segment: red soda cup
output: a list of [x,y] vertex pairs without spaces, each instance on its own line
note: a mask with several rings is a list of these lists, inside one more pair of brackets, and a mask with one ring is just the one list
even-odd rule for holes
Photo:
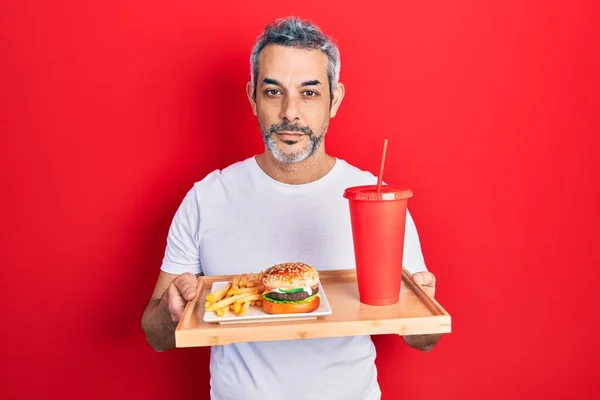
[[394,304],[399,301],[402,273],[402,266],[404,246],[405,228],[408,198],[412,197],[412,190],[385,185],[380,187],[378,192],[378,185],[367,185],[347,188],[344,193],[344,197],[348,199],[351,221],[356,267],[358,290],[361,303],[371,305],[382,306]]

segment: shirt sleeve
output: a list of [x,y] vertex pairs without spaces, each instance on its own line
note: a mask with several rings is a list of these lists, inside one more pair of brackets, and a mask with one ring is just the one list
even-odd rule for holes
[[407,209],[403,259],[403,265],[411,274],[422,271],[427,271],[427,268],[424,259],[416,226],[411,214]]
[[170,227],[167,238],[167,243],[165,252],[161,267],[162,271],[173,274],[180,274],[188,272],[195,274],[202,273],[202,268],[200,258],[199,244],[200,232],[200,217],[199,206],[196,192],[193,187],[186,195],[175,214]]

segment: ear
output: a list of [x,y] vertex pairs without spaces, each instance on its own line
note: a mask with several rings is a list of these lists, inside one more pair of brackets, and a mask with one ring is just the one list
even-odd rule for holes
[[338,83],[336,87],[333,92],[333,101],[330,110],[330,118],[334,118],[340,106],[342,101],[345,94],[345,87],[343,83]]
[[257,116],[257,112],[256,101],[254,97],[254,86],[252,82],[253,81],[249,81],[246,86],[247,95],[253,111],[253,115]]

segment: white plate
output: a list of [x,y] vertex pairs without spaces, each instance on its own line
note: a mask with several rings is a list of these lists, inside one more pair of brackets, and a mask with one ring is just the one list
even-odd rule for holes
[[[238,316],[228,308],[223,317],[218,317],[214,311],[205,311],[203,321],[211,323],[229,324],[236,323],[276,322],[285,321],[293,321],[311,319],[316,319],[317,317],[331,315],[332,311],[322,287],[319,282],[319,288],[320,304],[318,308],[311,312],[307,313],[271,314],[264,312],[261,307],[255,306],[250,306],[244,315]],[[219,282],[214,282],[210,292],[216,291],[228,284],[228,281],[223,281]]]

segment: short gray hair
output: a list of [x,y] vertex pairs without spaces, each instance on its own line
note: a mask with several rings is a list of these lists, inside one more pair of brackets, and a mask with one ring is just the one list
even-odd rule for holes
[[331,96],[339,80],[341,65],[339,50],[331,38],[323,34],[319,27],[308,21],[295,17],[290,17],[282,19],[278,19],[271,25],[267,25],[264,32],[259,35],[253,48],[250,59],[250,67],[251,77],[254,87],[254,97],[256,93],[257,82],[259,70],[258,63],[258,59],[262,50],[269,44],[275,44],[290,47],[306,49],[319,49],[327,55],[329,61],[327,71],[330,94]]

